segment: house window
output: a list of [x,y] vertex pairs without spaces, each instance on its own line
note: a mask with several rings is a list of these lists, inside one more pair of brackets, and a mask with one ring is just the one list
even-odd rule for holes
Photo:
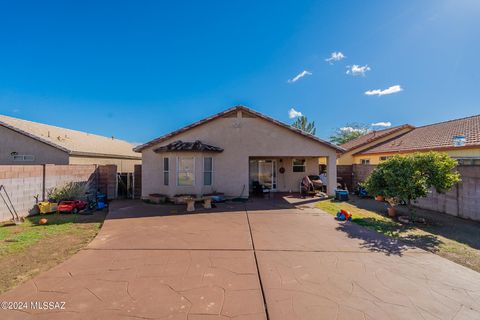
[[180,186],[194,186],[195,182],[195,168],[194,157],[179,157],[177,161],[177,185]]
[[30,161],[34,161],[35,159],[36,158],[32,155],[13,155],[13,161],[26,162]]
[[391,157],[392,156],[382,156],[378,159],[380,159],[380,161],[385,161]]
[[204,185],[206,186],[210,186],[212,185],[213,177],[213,158],[211,157],[205,157],[203,163],[204,168],[203,177]]
[[164,159],[163,157],[163,182],[165,186],[168,186],[169,184],[169,158],[165,157]]
[[458,158],[456,159],[459,165],[468,166],[476,166],[480,165],[480,158]]
[[361,159],[360,162],[361,164],[366,165],[370,164],[370,159]]
[[306,160],[304,159],[293,159],[292,164],[293,172],[305,172],[306,170]]

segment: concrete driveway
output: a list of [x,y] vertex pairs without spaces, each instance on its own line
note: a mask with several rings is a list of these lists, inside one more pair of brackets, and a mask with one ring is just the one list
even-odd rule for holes
[[350,223],[340,223],[322,212],[296,200],[287,199],[254,200],[244,204],[221,204],[218,208],[191,214],[180,212],[184,208],[149,205],[137,201],[115,202],[101,232],[88,247],[64,263],[0,297],[0,301],[65,301],[65,309],[8,311],[0,310],[0,319],[263,319],[480,319],[480,274],[432,254],[389,240]]

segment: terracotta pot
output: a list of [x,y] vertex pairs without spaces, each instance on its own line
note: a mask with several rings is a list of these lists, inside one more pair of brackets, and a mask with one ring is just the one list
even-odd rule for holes
[[47,224],[48,220],[45,218],[43,218],[39,220],[39,224],[42,225],[43,225]]
[[388,216],[391,217],[395,217],[396,215],[396,209],[393,207],[389,207],[388,209],[387,207]]
[[379,195],[375,197],[375,200],[381,202],[385,201],[384,200],[384,197],[380,195]]

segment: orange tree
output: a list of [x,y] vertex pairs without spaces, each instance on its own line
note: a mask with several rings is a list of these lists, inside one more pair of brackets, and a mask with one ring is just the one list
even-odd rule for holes
[[426,153],[416,153],[405,156],[394,156],[379,164],[377,168],[373,171],[363,184],[368,193],[372,195],[381,195],[385,197],[389,203],[393,204],[398,203],[403,201],[407,204],[410,214],[413,215],[412,202],[419,198],[426,197],[433,187],[437,192],[443,193],[451,189],[460,179],[459,173],[455,171],[458,162],[445,153],[433,152]]

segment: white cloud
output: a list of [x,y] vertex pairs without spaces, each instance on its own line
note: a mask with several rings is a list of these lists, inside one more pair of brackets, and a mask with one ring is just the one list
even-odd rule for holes
[[302,113],[298,111],[293,108],[291,108],[288,113],[289,113],[289,118],[292,119],[303,116],[303,114]]
[[365,74],[366,72],[371,70],[371,69],[368,65],[362,66],[357,65],[353,65],[351,66],[347,66],[348,69],[345,73],[353,76],[359,76],[357,75],[365,76]]
[[340,131],[352,133],[353,132],[357,132],[364,133],[369,130],[361,128],[346,127],[342,127],[341,126]]
[[341,52],[332,52],[330,56],[331,57],[324,60],[331,63],[334,61],[338,61],[342,60],[347,57]]
[[399,92],[404,90],[402,89],[400,85],[395,85],[383,90],[377,89],[373,90],[369,90],[365,92],[365,95],[371,96],[374,95],[382,96],[383,95],[387,95]]
[[376,123],[372,123],[371,126],[376,127],[390,127],[392,125],[391,122],[378,122]]
[[312,75],[312,73],[306,70],[304,70],[293,78],[288,80],[288,83],[294,83],[302,78],[306,76]]

